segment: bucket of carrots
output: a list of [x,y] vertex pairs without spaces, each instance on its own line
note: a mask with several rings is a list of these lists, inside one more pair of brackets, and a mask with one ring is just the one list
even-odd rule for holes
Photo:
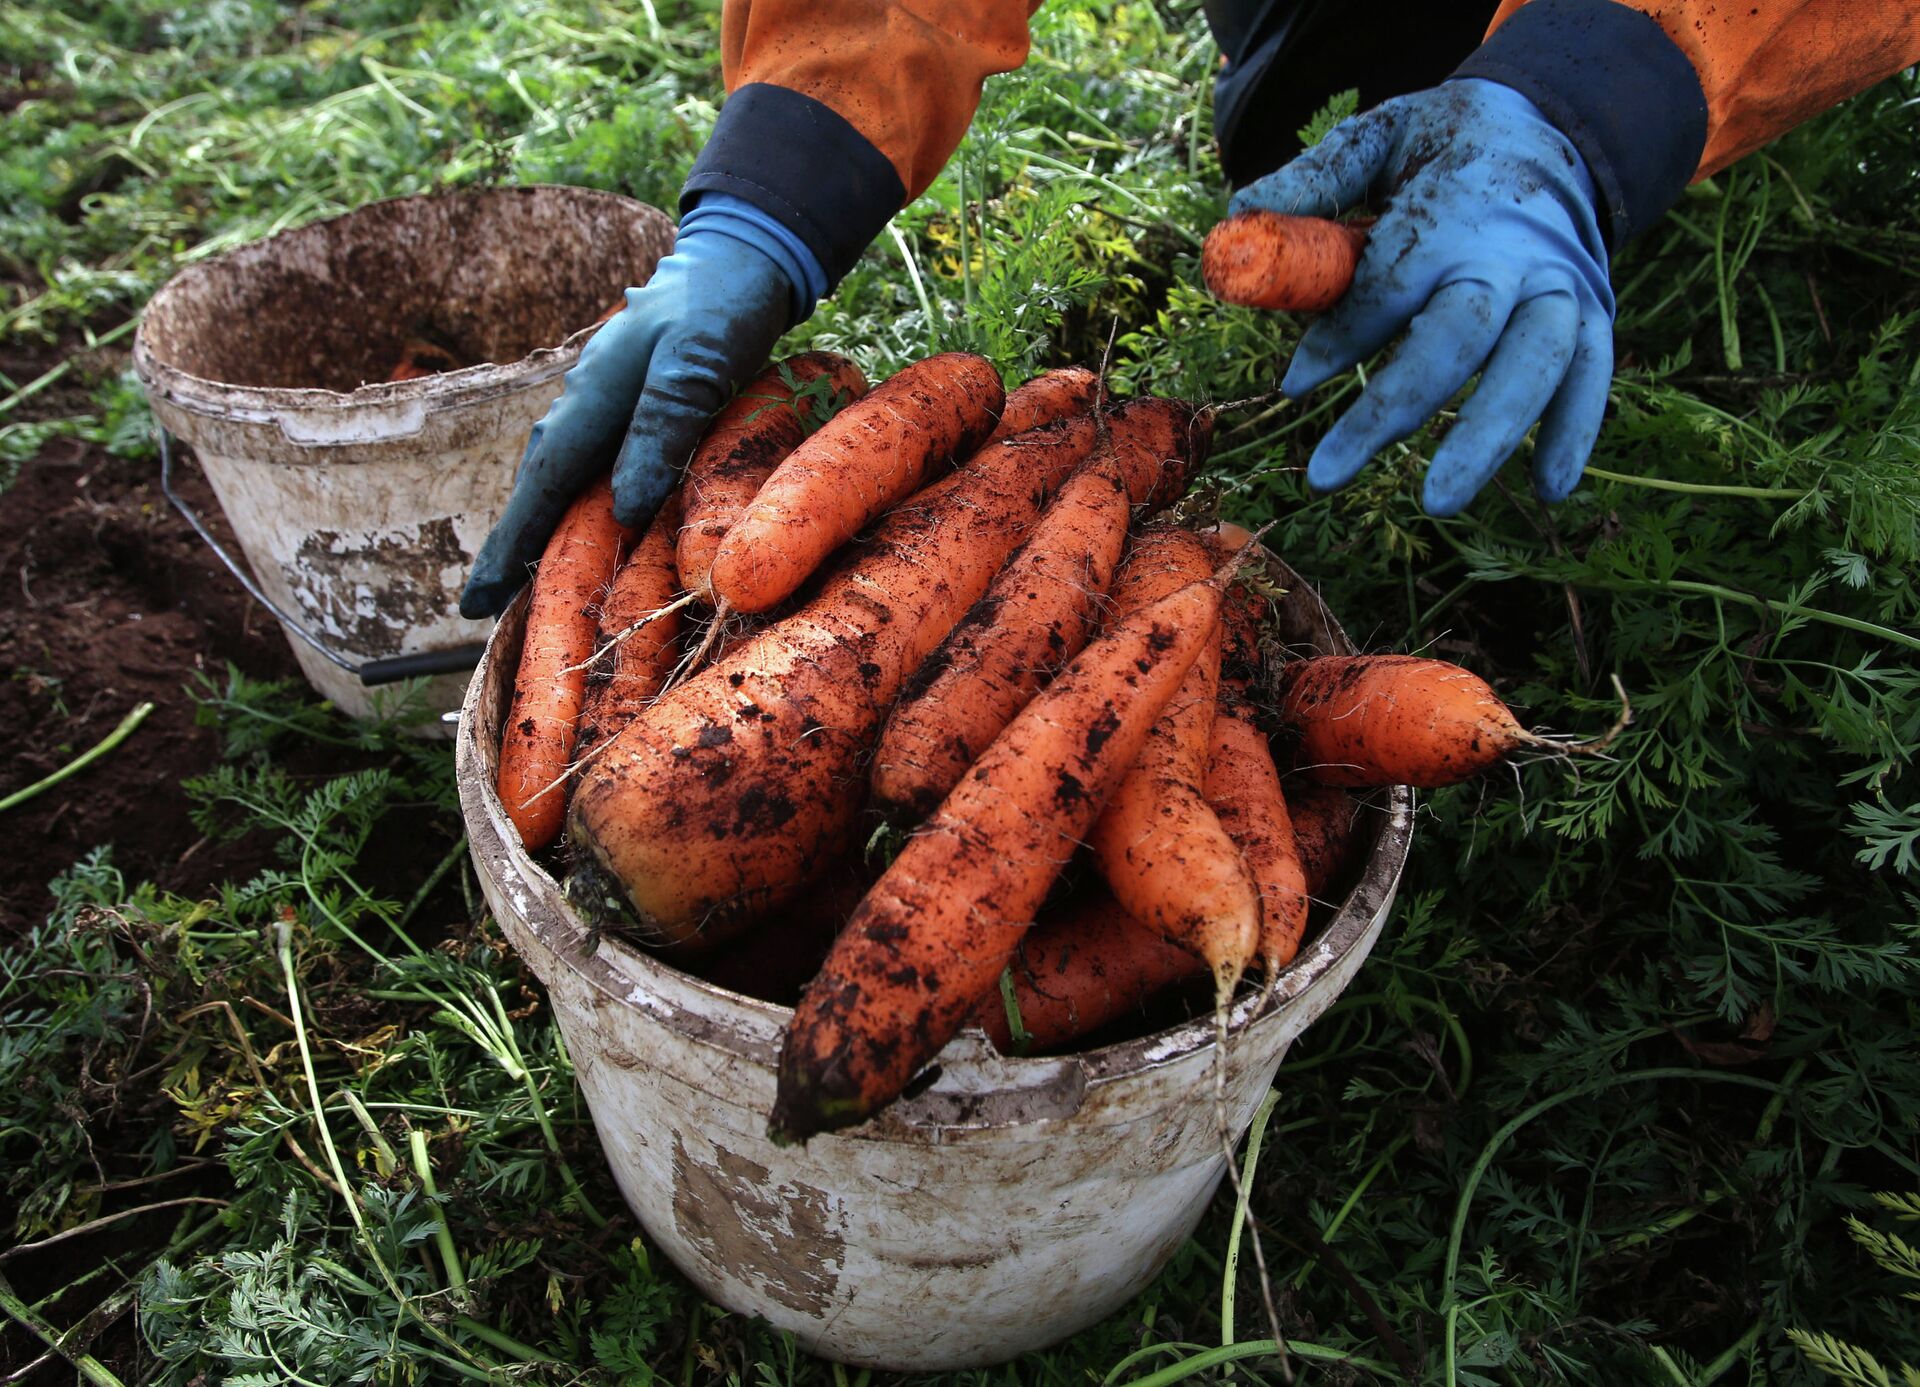
[[1139,1292],[1193,1230],[1290,1043],[1351,980],[1383,927],[1411,841],[1411,786],[1448,784],[1520,751],[1566,749],[1523,729],[1479,679],[1442,661],[1358,656],[1310,586],[1242,529],[1198,521],[1177,504],[1208,454],[1213,411],[1170,399],[1109,402],[1092,372],[1055,371],[1008,393],[991,362],[951,353],[911,365],[872,390],[848,362],[817,353],[772,367],[719,416],[666,509],[638,534],[616,525],[605,488],[583,495],[554,536],[530,589],[503,617],[468,694],[457,744],[461,795],[479,878],[508,935],[546,985],[617,1180],[642,1224],[708,1296],[840,1361],[908,1371],[1002,1362],[1094,1323]]

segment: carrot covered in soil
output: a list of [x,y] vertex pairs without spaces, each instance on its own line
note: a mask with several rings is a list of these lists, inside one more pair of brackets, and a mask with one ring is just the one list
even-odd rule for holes
[[893,1098],[959,1029],[977,1003],[993,989],[1059,872],[1137,757],[1153,726],[1215,634],[1219,604],[1229,571],[1225,570],[1136,609],[1093,641],[1011,722],[935,814],[915,833],[855,912],[794,1012],[781,1053],[770,1132],[776,1140],[799,1140],[861,1121]]
[[1526,731],[1481,678],[1451,663],[1412,656],[1328,656],[1291,662],[1279,673],[1279,717],[1300,733],[1295,761],[1300,772],[1323,784],[1350,787],[1377,787],[1401,784],[1434,789],[1463,781],[1526,749],[1564,752],[1573,749]]
[[[1052,1051],[1138,1010],[1165,988],[1205,973],[1205,966],[1197,957],[1131,917],[1105,892],[1073,904],[1060,919],[1039,923],[1022,939],[1011,968],[1015,1004],[1033,1051]],[[1003,997],[997,988],[978,1003],[967,1021],[982,1028],[1004,1053],[1012,1048],[1011,1027]]]
[[673,604],[679,588],[674,556],[680,518],[680,491],[671,492],[626,561],[619,568],[600,610],[596,649],[604,651],[588,674],[585,699],[572,756],[576,765],[613,738],[661,692],[677,661],[684,617]]
[[1223,302],[1271,310],[1320,312],[1332,307],[1349,289],[1368,234],[1364,225],[1256,211],[1230,217],[1216,224],[1205,239],[1202,252],[1202,274],[1209,291]]
[[1133,507],[1183,490],[1192,462],[1185,452],[1169,455],[1154,446],[1161,441],[1122,429],[1069,479],[991,587],[916,674],[890,716],[873,759],[872,782],[876,806],[899,819],[917,822],[937,805],[1036,690],[1082,648],[1098,623],[1098,609],[1124,548]]
[[[625,889],[643,928],[668,942],[720,939],[798,893],[812,874],[845,847],[860,809],[861,760],[876,740],[883,717],[910,674],[978,598],[1033,524],[1048,498],[1096,445],[1096,423],[1082,415],[995,444],[888,516],[823,582],[814,598],[798,611],[731,648],[722,659],[659,699],[607,754],[588,766],[573,804],[576,833]],[[1188,444],[1193,410],[1172,401],[1144,401],[1113,412],[1107,432],[1147,431],[1170,456]]]
[[997,425],[987,441],[992,442],[1092,409],[1099,395],[1099,376],[1084,367],[1072,366],[1048,371],[1030,380],[1008,393]]
[[946,352],[909,365],[830,421],[782,460],[721,542],[710,569],[709,585],[714,597],[740,612],[760,613],[784,601],[840,547],[873,520],[916,490],[937,469],[972,452],[992,432],[1006,396],[997,369],[982,357]]
[[1342,876],[1352,860],[1360,841],[1359,820],[1363,805],[1343,789],[1318,784],[1302,775],[1293,775],[1283,783],[1283,795],[1287,803],[1307,892],[1312,900],[1326,900],[1329,888]]
[[1307,926],[1309,899],[1295,834],[1267,738],[1254,721],[1254,710],[1239,689],[1223,688],[1212,729],[1204,796],[1240,852],[1259,889],[1262,903],[1258,958],[1270,979],[1295,957]]
[[709,572],[722,539],[751,503],[774,468],[805,439],[812,392],[802,393],[797,401],[790,380],[803,387],[826,376],[830,394],[858,399],[867,392],[865,378],[854,364],[831,352],[811,352],[797,355],[765,371],[746,386],[715,417],[687,465],[683,481],[684,513],[676,551],[680,586],[710,602]]
[[[1261,900],[1257,883],[1203,793],[1218,688],[1221,645],[1217,622],[1172,700],[1087,839],[1112,894],[1131,915],[1202,957],[1213,971],[1220,997],[1228,995],[1257,951],[1261,922]],[[1214,567],[1207,543],[1191,531],[1169,528],[1149,531],[1139,539],[1113,590],[1114,611],[1120,618]]]
[[503,736],[497,783],[503,806],[529,852],[547,846],[558,836],[567,806],[562,780],[569,764],[597,630],[596,608],[633,533],[613,519],[611,478],[603,478],[574,500],[550,538],[533,580],[512,707]]

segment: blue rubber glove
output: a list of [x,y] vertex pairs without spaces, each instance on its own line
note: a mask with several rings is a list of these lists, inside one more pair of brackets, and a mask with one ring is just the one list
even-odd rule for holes
[[769,250],[696,221],[690,213],[670,255],[661,260],[645,287],[626,290],[626,308],[598,329],[565,379],[563,392],[533,430],[506,510],[481,547],[461,597],[461,615],[474,619],[499,613],[526,581],[568,504],[612,464],[616,517],[629,526],[645,523],[668,495],[712,416],[764,364],[775,342],[814,302],[799,282],[810,276],[782,265],[778,245]]
[[1424,486],[1423,505],[1433,516],[1457,515],[1492,477],[1538,419],[1532,478],[1538,496],[1556,502],[1574,490],[1602,423],[1612,370],[1613,300],[1592,180],[1575,146],[1520,92],[1487,80],[1467,77],[1389,101],[1336,127],[1320,144],[1234,195],[1230,209],[1331,217],[1370,201],[1383,206],[1346,297],[1306,331],[1281,385],[1296,399],[1368,358],[1404,330],[1404,342],[1322,440],[1308,465],[1308,483],[1321,492],[1344,486],[1380,449],[1420,428],[1478,371],[1482,378],[1431,459]]

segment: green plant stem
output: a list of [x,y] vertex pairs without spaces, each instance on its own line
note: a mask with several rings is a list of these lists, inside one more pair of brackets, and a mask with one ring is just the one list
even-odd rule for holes
[[[1243,1359],[1272,1355],[1280,1352],[1280,1346],[1272,1338],[1240,1342],[1211,1349],[1171,1365],[1145,1377],[1133,1380],[1127,1387],[1166,1387],[1217,1366]],[[1285,1348],[1289,1354],[1308,1360],[1345,1365],[1384,1376],[1397,1376],[1396,1365],[1289,1338]]]
[[0,800],[0,813],[29,800],[67,779],[115,749],[131,735],[152,712],[155,706],[152,702],[142,702],[134,707],[114,730],[88,750],[41,780],[14,792]]
[[357,1230],[364,1236],[366,1229],[364,1217],[334,1143],[321,1100],[306,1029],[301,997],[292,957],[292,929],[284,922],[275,926],[277,952],[289,998],[290,1012],[316,1127],[332,1174]]
[[414,1126],[408,1133],[410,1151],[416,1173],[428,1198],[435,1224],[435,1235],[450,1289],[456,1299],[464,1303],[467,1285],[461,1260],[443,1207],[440,1202],[424,1132]]
[[535,1081],[518,1047],[511,1023],[496,990],[489,985],[488,992],[504,1044],[527,1091],[539,1126],[548,1146],[557,1160],[563,1182],[585,1216],[597,1228],[605,1228],[608,1222],[591,1203],[561,1148]]
[[394,922],[394,930],[403,930],[427,899],[449,873],[464,860],[468,844],[468,838],[463,834],[435,867]]
[[1700,1082],[1720,1082],[1778,1093],[1782,1085],[1751,1075],[1677,1067],[1665,1067],[1610,1075],[1564,1091],[1527,1108],[1495,1132],[1483,1148],[1469,1172],[1458,1199],[1448,1238],[1440,1306],[1444,1322],[1444,1381],[1451,1387],[1457,1383],[1457,1279],[1466,1222],[1478,1185],[1506,1141],[1535,1118],[1567,1102],[1588,1097],[1626,1083],[1657,1081],[1676,1078]]
[[12,1319],[71,1364],[85,1380],[99,1387],[126,1387],[120,1379],[89,1353],[70,1357],[62,1348],[63,1336],[27,1305],[4,1276],[0,1274],[0,1308]]
[[84,347],[65,358],[32,381],[16,390],[0,403],[0,416],[7,414],[21,403],[64,377],[79,359],[82,352],[112,344],[134,330],[140,320],[136,317],[97,337],[92,338]]
[[1792,605],[1778,600],[1745,593],[1719,585],[1690,580],[1673,579],[1644,585],[1649,587],[1723,599],[1785,615],[1796,615],[1878,638],[1920,651],[1920,638],[1866,621],[1814,608]]
[[[456,1314],[451,1321],[461,1331],[470,1334],[520,1361],[528,1363],[556,1364],[558,1360],[464,1314]],[[362,1295],[375,1296],[380,1295],[380,1289],[338,1263],[320,1256],[308,1256],[309,1263]],[[408,1301],[409,1312],[419,1316]]]
[[1726,1374],[1748,1353],[1764,1331],[1767,1321],[1757,1319],[1742,1336],[1705,1367],[1696,1381],[1697,1387],[1706,1387]]
[[1229,1232],[1222,1278],[1221,1327],[1222,1345],[1231,1345],[1234,1340],[1235,1297],[1241,1236],[1248,1214],[1252,1182],[1267,1125],[1279,1097],[1278,1090],[1269,1088],[1256,1111],[1249,1130],[1239,1192]]
[[1584,475],[1623,484],[1690,495],[1740,497],[1755,499],[1797,501],[1809,495],[1809,491],[1787,488],[1769,488],[1737,485],[1680,482],[1653,476],[1638,476],[1616,472],[1588,465]]

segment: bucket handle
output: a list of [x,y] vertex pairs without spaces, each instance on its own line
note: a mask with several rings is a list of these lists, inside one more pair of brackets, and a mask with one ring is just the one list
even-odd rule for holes
[[167,429],[155,427],[161,460],[161,491],[168,500],[247,593],[281,623],[283,627],[331,663],[360,679],[363,686],[374,687],[410,678],[465,671],[474,668],[486,646],[481,642],[360,662],[353,661],[332,648],[272,600],[213,535],[196,511],[173,489],[172,437]]

